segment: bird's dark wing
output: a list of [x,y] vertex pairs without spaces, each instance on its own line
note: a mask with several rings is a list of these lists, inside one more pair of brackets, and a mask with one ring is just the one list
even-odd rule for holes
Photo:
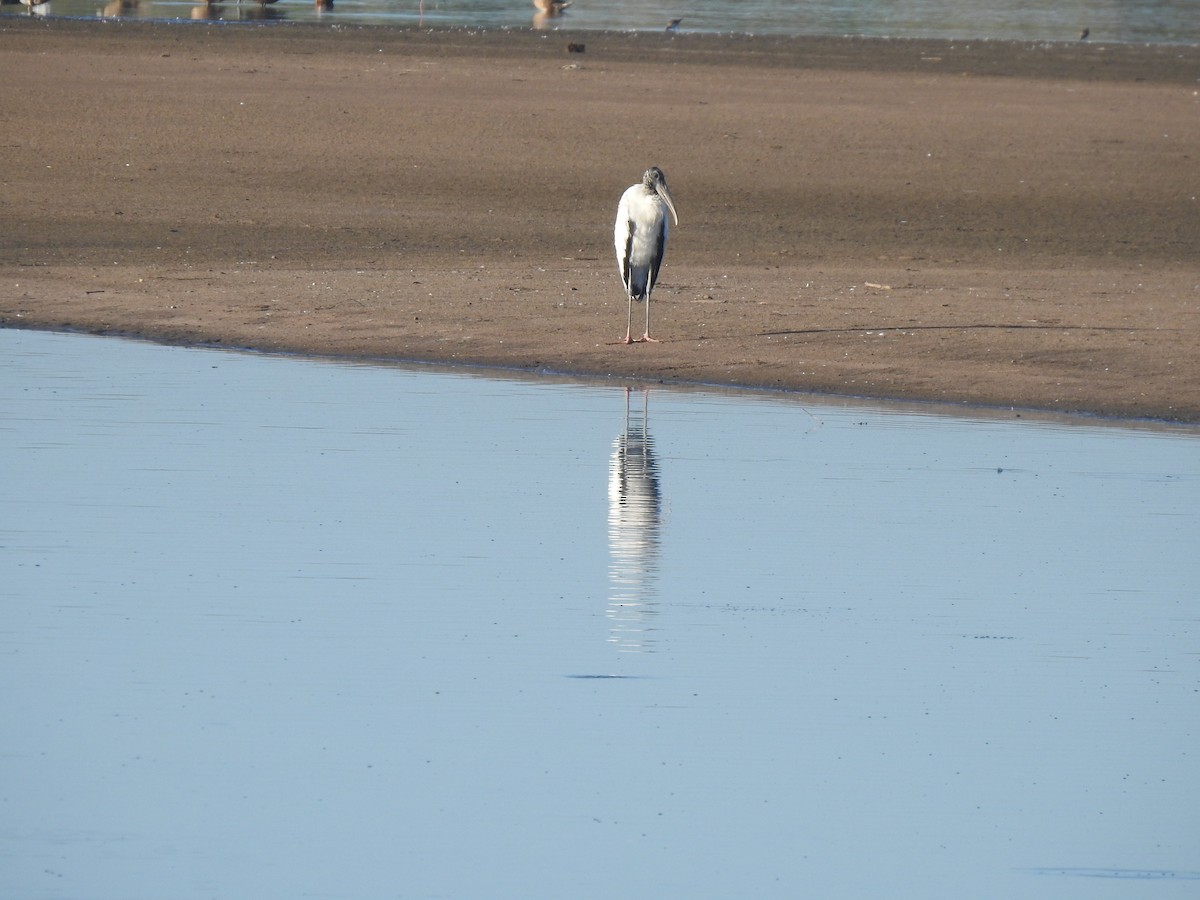
[[667,237],[667,232],[668,228],[665,214],[657,238],[654,257],[651,263],[647,286],[647,295],[649,295],[656,283],[664,254]]
[[631,267],[630,262],[632,249],[632,245],[635,228],[634,224],[631,220],[626,222],[627,234],[624,253],[621,264],[621,270],[623,282],[627,292],[631,290]]

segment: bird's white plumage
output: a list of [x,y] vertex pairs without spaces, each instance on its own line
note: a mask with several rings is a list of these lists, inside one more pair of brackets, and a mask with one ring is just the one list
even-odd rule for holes
[[627,189],[619,202],[614,237],[614,243],[626,290],[634,300],[644,300],[652,287],[651,271],[656,276],[668,235],[668,225],[665,204],[657,194],[638,184]]
[[629,326],[625,342],[632,342],[631,327],[632,305],[633,301],[647,301],[646,332],[642,340],[653,340],[649,335],[649,300],[660,270],[668,236],[668,214],[675,216],[674,204],[662,172],[655,166],[646,171],[642,181],[625,190],[619,202],[614,229],[614,244],[619,268],[629,302]]

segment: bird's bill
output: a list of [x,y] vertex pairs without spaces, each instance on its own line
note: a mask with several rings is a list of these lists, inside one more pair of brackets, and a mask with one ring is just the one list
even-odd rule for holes
[[671,194],[665,182],[661,181],[656,185],[656,191],[661,198],[665,201],[673,217],[676,226],[678,226],[678,218]]

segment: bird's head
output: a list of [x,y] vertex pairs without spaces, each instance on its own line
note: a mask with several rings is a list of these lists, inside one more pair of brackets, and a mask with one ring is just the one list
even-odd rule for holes
[[643,178],[643,185],[663,199],[671,213],[676,225],[678,225],[678,216],[662,170],[655,165],[645,171]]

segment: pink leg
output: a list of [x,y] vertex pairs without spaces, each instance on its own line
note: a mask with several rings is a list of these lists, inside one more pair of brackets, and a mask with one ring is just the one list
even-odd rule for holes
[[645,332],[641,340],[644,342],[659,342],[657,339],[650,337],[649,331],[650,313],[650,293],[648,289],[645,300],[646,306],[646,323]]

